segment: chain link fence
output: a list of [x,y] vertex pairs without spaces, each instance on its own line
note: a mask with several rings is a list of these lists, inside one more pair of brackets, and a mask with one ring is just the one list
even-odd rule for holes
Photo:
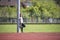
[[[26,23],[60,23],[60,18],[50,18],[44,19],[36,18],[30,19],[32,18],[23,18],[25,24]],[[0,17],[0,23],[17,23],[17,18],[10,18]]]

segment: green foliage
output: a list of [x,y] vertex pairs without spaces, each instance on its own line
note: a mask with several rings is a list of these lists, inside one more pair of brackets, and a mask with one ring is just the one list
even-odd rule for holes
[[7,9],[6,8],[8,7],[0,7],[0,16],[3,17],[7,17]]
[[7,6],[9,7],[0,7],[0,17],[17,17],[17,14],[16,16],[17,12],[15,7],[11,7]]
[[28,18],[29,17],[28,14],[29,16],[28,10],[30,9],[27,9],[21,8],[20,12],[21,12],[24,18]]
[[[27,12],[28,12],[28,16],[32,17],[31,16],[37,17],[35,16],[40,16],[40,19],[43,15],[44,18],[52,17],[53,18],[60,18],[60,14],[59,16],[60,13],[59,9],[60,11],[60,7],[58,5],[57,6],[53,0],[32,0],[32,4],[34,4],[30,7],[25,9],[27,9],[25,12],[27,16]],[[22,10],[21,10],[22,12],[24,11]],[[23,9],[24,9],[24,8],[23,7]],[[27,11],[27,10],[28,10],[29,11]],[[41,12],[41,10],[42,10],[42,11]],[[41,17],[41,15],[42,15],[42,16]]]
[[[60,18],[60,7],[56,4],[54,0],[32,0],[31,2],[32,4],[33,5],[27,8],[25,8],[21,7],[21,10],[20,10],[23,16],[23,17],[28,18],[33,16],[34,17],[38,16],[38,17],[42,18],[42,17],[46,18],[50,17],[55,18]],[[7,6],[9,7],[0,7],[0,17],[17,17],[17,11],[16,7],[11,7]],[[22,0],[20,1],[24,1],[26,0]]]

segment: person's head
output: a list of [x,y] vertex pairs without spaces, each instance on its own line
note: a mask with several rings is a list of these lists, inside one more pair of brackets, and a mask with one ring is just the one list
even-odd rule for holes
[[20,17],[22,17],[22,14],[20,12]]

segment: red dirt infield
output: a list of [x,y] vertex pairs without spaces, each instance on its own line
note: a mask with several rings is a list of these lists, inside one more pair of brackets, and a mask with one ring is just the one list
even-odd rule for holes
[[56,33],[52,33],[48,32],[50,33],[42,32],[37,33],[31,32],[33,33],[0,33],[0,40],[60,40],[60,33],[54,32]]

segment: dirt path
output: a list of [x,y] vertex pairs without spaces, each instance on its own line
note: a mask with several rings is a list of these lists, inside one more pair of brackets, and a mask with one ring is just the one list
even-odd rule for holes
[[42,33],[0,33],[0,40],[60,40],[60,33],[44,33],[40,32]]

